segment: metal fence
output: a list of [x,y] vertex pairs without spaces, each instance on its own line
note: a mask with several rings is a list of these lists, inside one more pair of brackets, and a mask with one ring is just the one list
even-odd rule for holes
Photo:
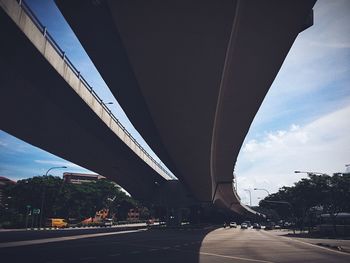
[[65,62],[78,78],[82,82],[85,87],[93,96],[114,121],[125,133],[129,138],[130,140],[134,142],[137,147],[159,168],[166,174],[171,178],[175,179],[175,177],[170,173],[159,163],[145,150],[127,130],[119,121],[106,105],[103,101],[80,73],[80,72],[73,64],[47,30],[47,29],[39,20],[27,4],[22,0],[17,0],[23,11],[28,15],[39,30],[47,40],[53,47],[59,55]]

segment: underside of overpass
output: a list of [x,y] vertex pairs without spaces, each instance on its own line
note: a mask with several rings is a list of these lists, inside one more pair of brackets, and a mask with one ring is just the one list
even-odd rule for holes
[[290,1],[212,0],[179,1],[165,0],[144,1],[112,0],[90,1],[55,0],[58,6],[69,23],[112,92],[136,128],[160,158],[199,200],[216,203],[240,213],[251,211],[242,204],[232,186],[234,164],[253,119],[295,39],[299,33],[312,24],[312,10],[315,0]]
[[[50,42],[16,2],[11,0],[0,1],[0,27],[1,31],[0,52],[0,99],[0,128],[10,134],[31,144],[79,165],[103,175],[110,179],[115,181],[137,199],[141,201],[152,201],[162,185],[167,183],[169,179],[158,173],[158,168],[146,158],[142,159],[136,153],[141,151],[131,141],[127,143],[117,136],[112,128],[116,125],[105,112],[100,103],[83,86],[82,82],[71,71],[64,59],[60,57]],[[182,196],[187,197],[180,185],[176,189]],[[125,138],[124,132],[120,131]],[[95,113],[100,112],[101,116]],[[110,126],[105,124],[110,122]]]

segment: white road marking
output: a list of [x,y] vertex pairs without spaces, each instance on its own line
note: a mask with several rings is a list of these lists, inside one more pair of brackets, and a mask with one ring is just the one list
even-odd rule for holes
[[264,231],[266,232],[262,232],[271,236],[278,237],[284,239],[290,240],[296,242],[297,242],[310,246],[321,249],[329,251],[340,254],[345,255],[346,255],[350,256],[350,254],[348,253],[337,250],[336,250],[329,248],[321,246],[320,246],[310,243],[296,239],[288,237],[277,235],[275,235],[271,233]]
[[54,242],[59,242],[73,240],[88,238],[98,237],[102,236],[117,235],[146,231],[148,230],[146,229],[140,229],[138,230],[132,230],[116,232],[100,233],[71,236],[52,238],[40,239],[21,241],[16,241],[4,243],[0,243],[0,248],[14,247],[23,246],[33,245],[40,244],[44,244]]
[[300,240],[287,237],[285,237],[279,236],[282,238],[290,240],[304,244],[314,247],[321,249],[327,250],[332,252],[345,255],[350,256],[350,254],[348,253],[333,249],[317,245],[303,241]]
[[254,262],[269,263],[274,263],[271,261],[260,260],[254,259],[246,258],[231,256],[224,255],[212,253],[202,252],[198,252],[202,255],[205,255],[219,257],[232,259],[236,259],[246,261]]

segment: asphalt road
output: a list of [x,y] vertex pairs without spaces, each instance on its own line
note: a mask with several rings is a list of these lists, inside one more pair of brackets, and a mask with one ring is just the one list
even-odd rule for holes
[[81,230],[76,240],[64,240],[63,236],[53,242],[31,245],[27,243],[11,243],[11,247],[0,248],[1,262],[44,262],[48,263],[79,262],[169,262],[194,263],[241,262],[350,262],[350,254],[343,253],[277,235],[272,232],[249,229],[245,230],[237,229],[226,229],[221,228],[217,229],[178,230],[180,229],[169,230],[135,230],[127,232],[115,232],[103,233],[89,234],[90,238],[82,238],[85,230]]
[[127,230],[136,229],[147,226],[141,223],[139,224],[119,225],[111,227],[102,227],[80,228],[73,228],[57,229],[35,230],[13,230],[8,231],[0,230],[0,243],[18,241],[26,240],[41,239],[53,237],[72,236],[84,234],[104,233],[111,232]]

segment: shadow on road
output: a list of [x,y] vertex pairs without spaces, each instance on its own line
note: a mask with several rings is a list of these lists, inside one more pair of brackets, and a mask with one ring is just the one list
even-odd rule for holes
[[206,235],[216,228],[212,228],[190,229],[152,229],[144,231],[96,237],[34,245],[5,248],[0,249],[1,258],[6,262],[8,260],[12,262],[53,262],[57,263],[62,262],[141,262],[146,263],[167,262],[198,263],[201,244]]

